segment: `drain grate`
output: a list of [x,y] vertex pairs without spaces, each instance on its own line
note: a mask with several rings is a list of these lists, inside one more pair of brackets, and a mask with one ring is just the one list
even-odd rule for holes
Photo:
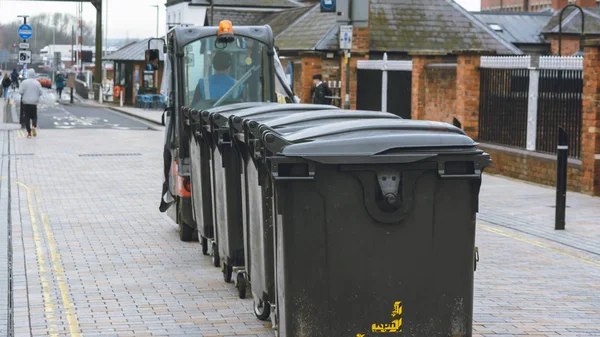
[[108,153],[104,154],[80,154],[79,157],[112,157],[119,156],[117,157],[128,156],[140,156],[143,154],[137,153]]

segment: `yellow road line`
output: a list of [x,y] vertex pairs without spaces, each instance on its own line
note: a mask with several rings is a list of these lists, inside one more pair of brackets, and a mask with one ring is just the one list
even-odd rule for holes
[[544,249],[560,254],[567,257],[573,258],[588,264],[595,266],[600,267],[600,261],[595,260],[583,255],[575,254],[570,253],[558,248],[556,248],[540,241],[528,239],[524,238],[524,237],[509,233],[500,229],[485,225],[479,224],[478,223],[478,227],[489,232],[506,237]]
[[44,302],[44,311],[49,327],[49,336],[54,337],[58,337],[58,335],[54,312],[54,305],[52,301],[52,297],[50,294],[50,287],[46,277],[46,266],[38,224],[35,209],[33,205],[33,199],[30,188],[22,182],[16,181],[16,183],[25,189],[27,198],[28,208],[34,236],[34,241],[36,248],[36,252],[40,275],[40,277]]
[[60,289],[63,305],[66,311],[66,316],[69,327],[70,335],[73,337],[77,337],[81,336],[78,326],[78,319],[71,301],[69,291],[66,282],[65,283],[64,271],[61,265],[60,258],[56,248],[56,244],[53,233],[52,233],[47,215],[43,212],[42,216],[42,220],[49,243],[51,256],[54,270]]
[[[74,307],[70,299],[70,294],[65,280],[64,271],[57,248],[56,241],[52,232],[47,214],[43,213],[41,215],[44,228],[48,241],[53,268],[60,290],[62,302],[66,312],[66,316],[69,327],[70,336],[75,337],[81,336],[81,333],[78,327],[78,319],[74,309]],[[38,206],[39,207],[42,203],[39,194],[39,190],[36,186],[34,189]]]

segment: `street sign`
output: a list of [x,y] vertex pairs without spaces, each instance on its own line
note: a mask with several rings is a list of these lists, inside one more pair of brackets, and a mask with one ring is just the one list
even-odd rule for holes
[[27,50],[20,50],[19,53],[19,64],[30,64],[31,62],[31,51]]
[[26,40],[27,40],[31,38],[33,33],[32,28],[32,27],[26,24],[22,24],[18,29],[18,34],[21,39]]
[[321,12],[336,12],[336,0],[321,0]]
[[352,38],[353,26],[340,26],[340,32],[339,37],[340,49],[344,50],[348,50],[352,49]]
[[30,44],[28,43],[19,43],[19,48],[22,49],[28,49],[30,48]]

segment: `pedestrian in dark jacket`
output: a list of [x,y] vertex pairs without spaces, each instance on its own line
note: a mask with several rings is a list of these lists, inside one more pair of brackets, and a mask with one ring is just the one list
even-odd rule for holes
[[62,95],[62,92],[65,86],[66,80],[63,75],[64,74],[58,74],[58,75],[55,81],[56,83],[56,88],[58,96],[58,99],[60,99]]
[[2,79],[3,96],[5,99],[6,100],[8,96],[8,92],[12,82],[11,81],[7,72],[4,76],[3,81]]
[[322,74],[318,74],[313,76],[313,82],[314,86],[312,90],[313,104],[319,104],[330,105],[332,101],[331,97],[333,93],[326,83],[322,81]]
[[15,88],[19,88],[19,74],[16,69],[13,69],[12,73],[10,75],[11,80],[14,85],[17,87]]

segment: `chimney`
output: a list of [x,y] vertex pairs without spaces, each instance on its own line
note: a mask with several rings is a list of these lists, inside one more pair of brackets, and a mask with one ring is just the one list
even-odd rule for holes
[[552,0],[552,9],[556,11],[560,11],[563,8],[568,5],[568,0]]
[[576,0],[575,4],[578,5],[583,8],[595,8],[596,6],[596,0]]

